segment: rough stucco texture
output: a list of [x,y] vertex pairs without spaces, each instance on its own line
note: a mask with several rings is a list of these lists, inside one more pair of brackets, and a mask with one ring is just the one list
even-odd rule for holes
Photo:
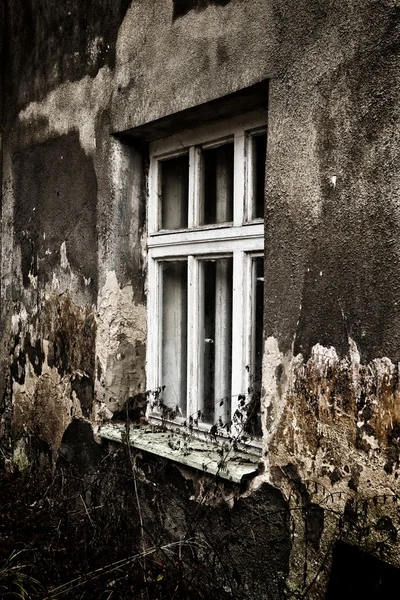
[[[305,12],[302,18],[297,18],[292,5],[280,5],[279,14],[284,54],[279,77],[271,85],[266,209],[267,213],[266,262],[266,277],[270,284],[266,304],[267,334],[276,336],[283,353],[293,349],[308,358],[313,344],[333,345],[341,356],[347,352],[349,335],[357,343],[363,362],[382,355],[398,361],[400,353],[398,287],[398,246],[395,233],[399,216],[398,193],[400,186],[399,172],[394,167],[399,161],[399,115],[400,81],[398,61],[399,43],[399,9],[392,3],[353,3],[342,10],[322,2],[313,2],[301,7]],[[294,37],[289,45],[286,34]]]
[[[268,77],[272,72],[275,53],[276,31],[272,11],[273,3],[257,0],[252,2],[234,1],[175,3],[156,0],[150,4],[143,0],[131,3],[119,32],[116,54],[116,73],[112,107],[112,126],[115,131],[121,131],[235,91]],[[182,15],[174,19],[177,10]]]
[[[268,164],[266,198],[266,279],[269,283],[265,300],[267,344],[264,364],[266,444],[272,477],[282,489],[286,484],[288,496],[300,485],[310,490],[309,500],[343,516],[349,503],[367,503],[361,538],[368,548],[377,548],[381,542],[376,527],[381,514],[392,514],[382,499],[389,496],[395,507],[398,487],[398,400],[397,365],[400,355],[398,289],[399,247],[396,232],[400,215],[399,196],[399,118],[400,78],[398,58],[399,48],[399,9],[392,2],[356,3],[342,7],[315,2],[296,6],[308,19],[295,19],[293,5],[276,5],[276,14],[281,24],[282,65],[270,86]],[[324,529],[322,547],[329,548],[328,538],[338,536],[341,523],[340,516]],[[301,570],[299,555],[306,550],[293,545],[293,572]],[[392,541],[386,557],[399,565],[399,551]],[[352,534],[346,533],[354,544],[356,526]],[[288,465],[296,465],[295,478]],[[286,40],[290,31],[292,45]]]

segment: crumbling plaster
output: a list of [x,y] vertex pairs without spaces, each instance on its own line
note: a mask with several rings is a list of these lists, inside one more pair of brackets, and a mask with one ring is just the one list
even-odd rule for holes
[[[350,494],[355,491],[363,496],[379,493],[399,492],[397,479],[399,474],[398,424],[400,415],[398,365],[386,357],[375,359],[367,364],[362,364],[355,342],[349,339],[349,354],[340,359],[333,347],[327,348],[318,344],[313,347],[311,356],[307,361],[300,355],[272,364],[265,361],[268,385],[264,397],[267,427],[265,447],[271,479],[276,465],[296,464],[304,480],[315,478],[328,488],[333,487],[337,490]],[[280,406],[281,410],[273,410]]]
[[[397,377],[399,356],[398,319],[398,253],[397,234],[399,214],[398,194],[399,126],[398,11],[393,3],[348,4],[348,20],[338,17],[328,28],[320,29],[318,18],[308,33],[306,52],[298,53],[296,44],[281,46],[290,53],[281,60],[289,68],[271,80],[269,103],[269,134],[266,195],[266,333],[263,380],[265,397],[263,401],[265,478],[277,485],[291,504],[293,524],[290,585],[297,592],[313,584],[308,597],[321,598],[330,566],[330,551],[335,540],[342,539],[399,565],[397,504],[399,491],[397,424],[399,405]],[[303,29],[304,21],[290,24],[294,40]],[[281,5],[282,22],[288,25],[289,5]]]
[[121,289],[117,280],[115,272],[109,272],[104,286],[101,291],[98,303],[97,314],[97,369],[101,375],[98,381],[98,401],[104,402],[111,413],[122,406],[128,399],[138,394],[145,392],[145,374],[144,370],[146,327],[146,312],[145,307],[134,303],[131,286],[126,286]]
[[400,527],[398,504],[400,498],[399,471],[400,464],[399,425],[400,409],[399,364],[383,356],[363,365],[356,343],[349,337],[347,355],[340,358],[334,348],[315,344],[309,358],[280,352],[277,340],[271,337],[265,342],[263,382],[263,413],[266,426],[264,438],[264,458],[266,470],[255,483],[266,480],[280,488],[290,505],[293,531],[290,574],[287,584],[294,592],[312,585],[309,597],[321,598],[330,568],[330,552],[335,541],[340,539],[374,553],[398,566],[400,562],[397,533]]
[[19,112],[20,127],[24,129],[37,122],[47,123],[42,134],[44,139],[57,136],[65,135],[71,132],[78,132],[81,146],[88,155],[93,155],[96,148],[96,120],[99,113],[107,108],[110,102],[112,77],[109,67],[105,66],[100,69],[95,77],[86,76],[77,81],[63,83],[50,92],[40,101],[32,102]]

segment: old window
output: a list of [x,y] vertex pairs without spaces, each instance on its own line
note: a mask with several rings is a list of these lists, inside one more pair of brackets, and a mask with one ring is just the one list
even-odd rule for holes
[[252,113],[215,124],[210,124],[151,142],[150,151],[148,222],[148,333],[147,384],[151,394],[149,418],[154,422],[162,421],[201,432],[212,429],[222,435],[241,427],[249,437],[260,434],[260,404],[264,278],[263,259],[264,237],[263,215],[266,148],[266,111],[257,111]]

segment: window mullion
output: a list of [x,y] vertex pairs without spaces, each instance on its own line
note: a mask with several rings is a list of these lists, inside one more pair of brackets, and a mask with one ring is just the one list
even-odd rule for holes
[[253,183],[254,161],[254,150],[251,142],[251,138],[247,133],[245,136],[245,216],[245,221],[250,221],[253,217],[253,207],[254,187]]
[[147,388],[153,392],[160,384],[160,357],[162,344],[161,335],[161,326],[162,320],[161,309],[162,305],[161,300],[162,295],[160,271],[160,264],[150,256],[148,264],[148,288],[147,311],[148,315],[147,352],[146,363],[147,361]]
[[254,298],[255,287],[254,272],[254,260],[247,253],[245,264],[245,278],[247,287],[246,290],[245,323],[245,333],[246,337],[245,354],[244,358],[247,368],[246,367],[244,377],[245,375],[244,387],[246,391],[248,390],[252,379],[254,361],[252,344],[253,346],[254,323],[253,323],[255,299]]
[[203,358],[200,352],[201,332],[204,328],[202,324],[202,308],[204,303],[203,292],[204,287],[201,283],[202,271],[200,263],[192,256],[188,256],[188,311],[187,315],[188,319],[188,337],[187,350],[188,354],[187,369],[187,417],[195,417],[199,407],[199,400],[203,393],[202,380],[203,369],[202,364]]
[[245,188],[245,175],[246,171],[245,164],[246,153],[245,142],[245,134],[242,128],[234,133],[234,207],[233,226],[241,226],[244,221]]
[[225,425],[230,408],[231,382],[231,344],[229,339],[231,332],[232,320],[231,289],[232,281],[228,276],[230,270],[228,260],[216,260],[216,279],[215,302],[215,338],[214,342],[215,350],[215,372],[220,375],[215,378],[215,408],[214,412],[216,421]]
[[189,196],[188,200],[189,204],[188,209],[188,228],[197,227],[200,222],[201,200],[202,202],[201,193],[201,150],[194,146],[189,147]]
[[149,235],[159,230],[159,222],[160,202],[161,192],[159,170],[159,161],[151,156],[150,160],[149,171],[149,195],[152,200],[148,206],[148,233]]
[[232,326],[232,394],[231,413],[234,414],[238,407],[238,396],[242,394],[246,391],[246,362],[248,354],[248,337],[247,333],[249,329],[247,299],[249,295],[248,282],[247,255],[241,251],[236,251],[233,255],[233,314],[234,316]]

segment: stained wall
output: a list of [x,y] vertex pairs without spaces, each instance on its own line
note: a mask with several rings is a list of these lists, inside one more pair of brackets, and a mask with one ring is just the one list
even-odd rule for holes
[[[399,245],[396,233],[399,216],[399,8],[394,0],[336,2],[318,0],[283,3],[276,0],[173,0],[96,2],[87,7],[74,0],[58,5],[31,0],[3,2],[2,73],[3,122],[2,155],[1,363],[2,441],[14,464],[29,465],[31,448],[38,445],[53,464],[66,429],[74,418],[89,420],[95,427],[145,391],[146,308],[145,303],[145,200],[146,146],[120,134],[269,79],[267,172],[265,202],[265,344],[263,378],[264,473],[254,483],[254,487],[266,480],[284,493],[299,535],[292,538],[290,587],[303,590],[320,574],[313,586],[317,598],[326,582],[332,540],[342,536],[350,541],[360,522],[356,508],[366,502],[370,533],[361,539],[373,550],[383,537],[389,548],[384,558],[399,565],[397,542],[386,535],[380,519],[397,531],[399,445],[398,320]],[[317,557],[328,555],[321,568]]]

